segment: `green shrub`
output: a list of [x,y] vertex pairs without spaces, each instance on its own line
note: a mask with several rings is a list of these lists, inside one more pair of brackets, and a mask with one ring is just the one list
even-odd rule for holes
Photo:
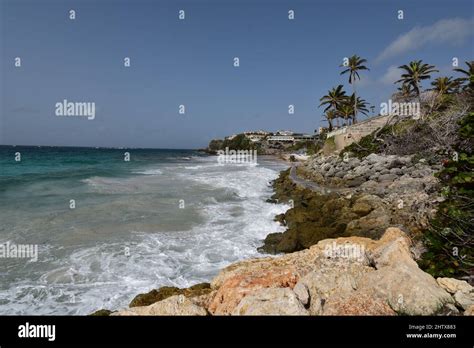
[[287,149],[290,151],[297,151],[303,149],[305,149],[308,155],[312,155],[318,152],[321,148],[321,143],[312,141],[301,141],[303,142],[298,142]]
[[350,152],[354,156],[361,159],[367,156],[372,153],[377,153],[380,149],[380,145],[375,139],[374,134],[370,134],[363,137],[357,142],[355,142],[347,146],[339,153],[342,158],[346,152]]
[[474,166],[473,144],[474,134],[474,113],[470,113],[459,122],[459,144],[455,151],[459,151],[457,156],[445,162],[444,168],[436,175],[444,186],[443,193],[445,201],[441,203],[434,219],[430,222],[430,226],[424,234],[425,244],[428,250],[419,262],[421,268],[436,277],[444,276],[451,277],[458,277],[471,275],[474,269]]

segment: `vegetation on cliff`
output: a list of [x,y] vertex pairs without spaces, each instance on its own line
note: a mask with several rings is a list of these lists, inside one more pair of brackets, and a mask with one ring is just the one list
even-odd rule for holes
[[436,175],[444,186],[443,191],[446,200],[440,204],[436,217],[432,220],[430,228],[425,232],[425,240],[428,251],[423,254],[423,258],[420,262],[420,266],[434,276],[450,276],[465,277],[472,276],[474,268],[474,155],[473,151],[474,145],[474,112],[472,112],[459,121],[459,134],[455,148],[456,152],[451,159],[445,161],[443,169]]
[[227,138],[223,140],[215,139],[210,142],[208,146],[208,151],[212,153],[216,153],[220,150],[225,150],[227,148],[238,151],[239,150],[256,150],[259,152],[262,150],[260,144],[251,141],[243,134],[239,134],[230,139]]

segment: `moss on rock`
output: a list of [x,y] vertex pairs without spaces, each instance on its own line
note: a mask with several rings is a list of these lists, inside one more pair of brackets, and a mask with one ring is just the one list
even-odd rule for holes
[[150,305],[156,302],[161,301],[169,297],[176,295],[183,295],[187,297],[192,297],[199,296],[207,294],[211,292],[210,283],[200,283],[187,288],[182,288],[165,286],[158,289],[154,289],[147,293],[137,295],[131,302],[128,307],[146,306]]
[[101,310],[98,310],[90,314],[90,316],[111,316],[109,315],[113,312],[112,311],[104,309],[99,309]]

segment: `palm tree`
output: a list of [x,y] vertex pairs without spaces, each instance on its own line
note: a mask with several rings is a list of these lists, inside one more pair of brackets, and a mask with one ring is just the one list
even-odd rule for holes
[[396,89],[398,90],[397,95],[399,96],[406,99],[411,97],[413,92],[413,91],[410,85],[406,84],[402,84],[401,86]]
[[465,69],[457,68],[453,69],[453,70],[461,73],[467,76],[455,79],[461,84],[468,82],[465,88],[470,88],[471,90],[474,89],[474,61],[467,61],[465,62],[468,67],[468,69],[464,70]]
[[345,119],[345,124],[346,126],[349,125],[349,119],[351,119],[354,115],[354,107],[353,105],[348,103],[344,103],[344,104],[339,105],[337,111],[340,116]]
[[414,92],[416,97],[420,98],[420,85],[422,81],[430,78],[430,74],[434,72],[438,72],[434,66],[424,63],[423,64],[421,59],[417,61],[413,61],[406,65],[399,66],[398,68],[406,71],[401,75],[401,79],[394,83],[401,83],[407,85],[412,88]]
[[[349,82],[353,87],[353,92],[355,96],[356,90],[355,83],[357,79],[361,80],[360,79],[359,71],[364,70],[370,70],[363,64],[368,61],[356,55],[349,58],[347,66],[343,64],[341,67],[345,67],[347,68],[340,73],[342,75],[348,73],[349,75]],[[358,122],[357,121],[357,113],[358,109],[356,104],[354,104],[354,123]]]
[[327,95],[323,96],[320,100],[321,104],[318,106],[320,107],[324,105],[328,105],[327,106],[324,110],[325,112],[332,108],[336,110],[337,106],[344,102],[346,96],[345,92],[346,93],[343,89],[343,85],[338,85],[338,86],[329,91]]
[[438,77],[433,82],[432,80],[431,85],[435,87],[429,90],[437,91],[439,95],[449,94],[456,91],[459,85],[459,81],[453,80],[453,78],[451,77]]
[[[348,102],[351,106],[355,106],[355,109],[365,115],[367,115],[369,112],[368,108],[369,104],[367,101],[359,97],[356,97],[356,96],[354,92],[350,97]],[[354,124],[356,120],[354,118]]]
[[336,110],[332,109],[331,109],[327,111],[326,110],[325,117],[328,122],[329,127],[329,131],[332,131],[333,129],[333,120],[337,118]]

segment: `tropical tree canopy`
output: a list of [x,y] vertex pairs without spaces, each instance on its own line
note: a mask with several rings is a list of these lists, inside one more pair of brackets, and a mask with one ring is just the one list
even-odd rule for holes
[[352,106],[356,106],[357,111],[363,113],[361,114],[367,115],[369,112],[368,108],[369,104],[367,101],[359,97],[356,97],[355,93],[353,93],[347,102]]
[[327,95],[323,96],[320,100],[321,104],[320,103],[319,107],[326,105],[328,106],[324,109],[325,112],[332,108],[336,108],[339,104],[343,103],[346,97],[346,93],[343,89],[343,85],[338,85],[338,86],[329,91]]
[[474,61],[466,61],[467,69],[465,70],[460,68],[456,68],[452,70],[459,72],[465,76],[455,79],[461,84],[467,82],[467,85],[464,87],[468,87],[472,89],[474,86]]
[[459,85],[459,81],[453,80],[453,78],[451,77],[439,77],[430,83],[433,87],[433,88],[429,90],[433,90],[436,91],[442,95],[451,93],[457,90],[457,89]]
[[398,92],[399,95],[405,98],[412,96],[413,91],[410,85],[404,84],[401,85],[401,86],[397,88]]
[[349,83],[352,84],[357,79],[361,80],[360,79],[359,71],[364,70],[370,70],[364,65],[362,65],[368,61],[356,55],[354,55],[349,58],[348,59],[347,65],[342,64],[341,67],[345,67],[346,69],[339,74],[343,75],[347,73],[349,74]]
[[[361,80],[360,79],[359,71],[366,70],[370,70],[363,64],[368,61],[356,55],[354,55],[348,58],[347,64],[340,65],[347,68],[341,72],[341,75],[349,74],[349,83],[353,85],[354,96],[356,92],[355,87],[355,83],[357,79]],[[353,121],[355,124],[357,121],[357,116],[358,108],[355,103],[356,99],[354,97],[354,102],[353,106],[354,110]]]
[[413,90],[416,96],[420,96],[420,85],[422,81],[430,78],[430,74],[434,72],[438,72],[434,66],[427,64],[422,62],[422,60],[416,60],[418,61],[413,61],[406,65],[399,66],[399,69],[406,71],[401,75],[401,79],[395,82],[410,86]]
[[331,109],[327,111],[326,110],[325,117],[328,122],[329,126],[329,131],[332,131],[333,129],[333,120],[337,118],[336,110],[332,109]]
[[352,118],[354,114],[354,109],[352,105],[348,103],[346,103],[338,106],[337,113],[343,118],[347,121],[348,120]]

